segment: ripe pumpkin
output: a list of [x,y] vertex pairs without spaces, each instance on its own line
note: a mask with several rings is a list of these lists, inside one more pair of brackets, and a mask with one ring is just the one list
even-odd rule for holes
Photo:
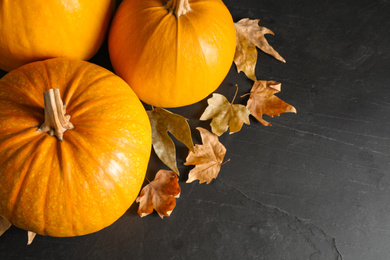
[[235,52],[236,40],[234,24],[231,16],[228,10],[221,0],[149,0],[124,0],[119,7],[114,17],[109,33],[109,54],[115,72],[125,80],[133,89],[142,101],[158,107],[177,107],[192,104],[206,97],[220,85],[231,67]]
[[0,69],[8,71],[30,62],[55,57],[64,57],[87,60],[93,56],[99,49],[105,37],[115,5],[115,0],[68,0],[54,1],[32,0],[0,0]]
[[[0,80],[0,215],[16,226],[39,234],[60,237],[82,235],[97,231],[113,223],[130,207],[139,192],[144,179],[151,149],[151,129],[148,117],[141,103],[127,83],[111,72],[96,65],[83,61],[57,58],[28,64],[10,72]],[[66,104],[66,116],[61,100]]]

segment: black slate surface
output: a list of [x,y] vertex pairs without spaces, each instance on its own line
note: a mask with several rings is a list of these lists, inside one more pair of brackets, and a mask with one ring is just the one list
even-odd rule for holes
[[[249,126],[245,125],[241,131],[232,135],[225,134],[219,139],[228,149],[226,157],[231,161],[223,166],[218,178],[209,185],[185,184],[190,167],[180,166],[182,192],[172,216],[161,220],[156,213],[141,219],[136,213],[137,205],[133,205],[126,214],[111,226],[95,234],[72,238],[56,238],[37,236],[32,245],[26,246],[27,236],[25,231],[13,227],[0,237],[0,259],[263,259],[390,259],[390,159],[390,33],[390,0],[324,1],[300,0],[294,1],[224,0],[235,21],[245,17],[261,19],[260,24],[274,31],[276,35],[266,37],[273,46],[288,62],[284,64],[263,53],[259,53],[259,62],[256,73],[259,79],[282,82],[282,91],[278,96],[298,109],[298,114],[284,114],[280,117],[264,118],[274,125],[266,128],[252,118]],[[239,85],[239,96],[249,91],[252,83],[242,74],[237,74],[233,65],[230,73],[217,91],[230,99],[234,96],[235,84]],[[189,118],[195,143],[200,143],[200,138],[195,126],[209,127],[208,123],[197,120],[208,103],[204,100],[194,105],[170,110]],[[91,61],[110,69],[106,44]],[[147,176],[151,180],[157,170],[164,167],[153,154]],[[184,146],[178,143],[178,165],[184,162],[187,152]],[[236,98],[236,103],[246,104],[246,98]]]

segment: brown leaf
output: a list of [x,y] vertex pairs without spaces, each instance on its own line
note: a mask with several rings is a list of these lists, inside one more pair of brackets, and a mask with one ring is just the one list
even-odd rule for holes
[[30,245],[33,241],[36,235],[36,233],[29,231],[28,232],[28,241],[27,245]]
[[186,159],[185,165],[196,165],[194,169],[189,172],[189,177],[186,183],[190,183],[198,179],[200,184],[206,182],[208,185],[213,179],[217,178],[219,172],[226,152],[226,148],[220,143],[216,135],[211,133],[204,128],[198,127],[197,129],[199,130],[202,138],[203,145],[195,145],[195,152],[190,152]]
[[252,88],[250,93],[250,97],[247,104],[247,108],[254,117],[265,126],[271,126],[271,124],[263,119],[261,115],[266,114],[272,117],[275,115],[278,116],[282,113],[288,112],[297,113],[296,108],[288,104],[274,95],[275,94],[281,91],[281,83],[273,81],[264,81],[260,80],[255,82]]
[[11,224],[9,221],[4,218],[0,216],[0,236],[6,231],[10,228]]
[[175,138],[187,146],[189,150],[193,150],[194,147],[191,135],[191,131],[186,118],[176,114],[170,112],[164,109],[160,108],[156,108],[151,111],[147,111],[151,123],[152,133],[152,139],[153,147],[155,152],[162,162],[179,175],[179,171],[177,167],[176,158],[176,151],[174,143],[170,137],[167,132],[171,132]]
[[258,25],[260,19],[253,20],[245,18],[235,23],[237,45],[236,50],[234,61],[237,67],[238,72],[243,71],[247,77],[255,81],[257,80],[255,73],[255,69],[257,61],[257,53],[256,46],[260,49],[266,53],[271,55],[282,62],[286,62],[269,44],[264,35],[269,34],[275,35],[272,31],[264,27]]
[[240,131],[242,127],[243,123],[250,124],[249,117],[250,113],[247,108],[243,105],[230,103],[223,95],[218,94],[214,93],[212,98],[208,99],[208,106],[205,110],[203,114],[201,115],[200,120],[207,120],[212,119],[211,124],[211,128],[213,133],[219,136],[226,132],[230,126],[230,134]]
[[170,216],[171,212],[172,212],[176,205],[176,199],[174,198],[179,198],[181,190],[178,183],[178,178],[176,174],[172,171],[164,170],[159,170],[156,175],[154,180],[144,187],[141,192],[139,197],[137,197],[136,202],[140,204],[138,210],[138,214],[142,217],[146,216],[153,212],[153,209],[155,209],[161,218]]

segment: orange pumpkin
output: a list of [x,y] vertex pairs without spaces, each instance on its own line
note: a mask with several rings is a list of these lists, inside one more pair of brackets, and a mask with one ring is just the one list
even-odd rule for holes
[[93,56],[98,50],[104,40],[115,5],[115,0],[58,0],[54,1],[32,0],[0,0],[0,69],[9,71],[29,62],[55,57],[64,57],[87,60]]
[[[0,80],[0,215],[16,226],[39,234],[62,237],[88,234],[99,230],[111,224],[121,216],[134,202],[144,180],[151,149],[151,130],[149,120],[142,104],[126,82],[111,72],[88,62],[58,58],[28,64],[10,72]],[[66,104],[66,115],[61,101]]]
[[114,17],[109,34],[109,52],[111,61],[116,73],[129,83],[141,100],[149,104],[160,107],[176,107],[192,104],[206,97],[219,86],[229,71],[234,57],[236,42],[234,23],[228,10],[221,0],[149,0],[124,0],[119,7]]

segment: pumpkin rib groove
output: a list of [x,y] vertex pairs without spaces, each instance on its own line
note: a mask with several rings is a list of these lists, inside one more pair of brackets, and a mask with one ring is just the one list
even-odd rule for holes
[[[128,101],[130,97],[123,95],[112,95],[108,94],[105,96],[96,97],[91,97],[90,99],[80,102],[70,108],[67,112],[69,114],[74,118],[82,116],[85,112],[90,112],[94,110],[94,109],[98,107],[102,107],[112,105],[112,102],[108,99],[112,98],[116,98],[119,101]],[[110,118],[105,117],[104,119],[105,121],[109,119]],[[97,120],[101,121],[101,118]]]
[[[64,88],[60,93],[62,97],[63,103],[67,105],[68,107],[68,104],[73,98],[74,93],[76,92],[78,87],[81,85],[80,83],[86,72],[86,70],[81,68],[80,70],[80,66],[82,65],[78,65],[77,69],[71,67],[72,65],[68,62],[66,71],[65,75],[72,74],[72,77],[69,77],[70,79],[67,84]],[[77,72],[75,74],[74,70],[75,71]]]
[[74,93],[71,100],[69,97],[69,102],[67,108],[68,110],[69,108],[69,114],[73,109],[72,105],[75,104],[79,103],[78,99],[82,98],[84,93],[84,95],[88,92],[91,87],[95,87],[94,85],[98,83],[100,81],[104,81],[111,77],[113,77],[113,75],[108,74],[97,77],[98,78],[94,79],[86,85],[81,88],[79,86],[79,90],[78,93]]
[[[137,65],[141,62],[144,65],[145,55],[149,55],[149,53],[148,53],[150,49],[154,49],[153,46],[155,44],[155,40],[153,39],[157,38],[158,34],[159,34],[167,28],[162,28],[165,24],[165,20],[169,19],[173,16],[168,11],[166,14],[162,16],[162,17],[154,27],[151,32],[148,36],[146,40],[146,44],[144,44],[140,52],[140,54],[137,61],[132,61],[134,64],[134,68],[140,68],[136,70],[142,70],[141,66]],[[173,49],[175,48],[171,46],[171,53],[176,55],[173,71],[177,71],[177,63],[178,41],[177,36],[176,39],[176,49]],[[154,95],[158,97],[158,93],[153,93],[153,90],[150,94],[150,95]],[[178,33],[177,23],[176,21],[176,37]],[[131,81],[129,81],[129,85],[132,86]],[[164,56],[159,58],[164,59]],[[157,53],[157,55],[162,55],[159,53]],[[156,72],[159,73],[160,71]],[[176,77],[175,80],[176,82]]]
[[[43,107],[43,102],[37,97],[28,91],[23,90],[11,84],[7,84],[7,88],[9,91],[10,92],[17,92],[17,94],[32,103],[34,102],[36,106],[44,108]],[[18,75],[22,78],[28,81],[29,85],[33,86],[35,85],[34,83],[24,71],[18,71]],[[6,74],[5,78],[7,76]]]
[[[56,145],[57,155],[56,159],[58,160],[58,165],[64,184],[64,188],[65,192],[64,197],[65,197],[67,202],[65,208],[66,206],[67,219],[75,220],[74,219],[74,213],[70,206],[71,205],[75,205],[73,198],[71,194],[72,192],[70,182],[71,182],[73,178],[71,178],[66,162],[70,161],[67,157],[66,159],[68,153],[66,151],[65,145],[62,144],[64,143],[57,142]],[[76,235],[77,231],[73,220],[70,226],[72,228],[72,232]]]
[[[90,188],[91,186],[88,180],[88,176],[85,175],[86,171],[83,170],[82,162],[75,157],[76,153],[75,151],[80,150],[84,151],[85,149],[80,148],[80,146],[78,142],[74,143],[73,138],[68,137],[67,142],[70,146],[72,146],[73,153],[70,154],[70,160],[76,162],[76,164],[72,167],[77,167],[78,171],[74,170],[74,172],[78,172],[79,174],[78,178],[83,177],[82,183],[79,179],[78,183],[72,182],[74,187],[79,187],[84,190],[84,194],[86,189],[87,190],[91,191],[92,189]],[[78,229],[77,227],[73,225],[72,229],[74,230],[74,234],[77,235],[79,234]],[[85,208],[79,206],[78,211],[85,210]],[[74,209],[71,209],[72,213],[73,216],[74,214]],[[77,206],[75,202],[73,201],[72,200],[73,205]],[[96,219],[100,217],[95,215],[94,218]],[[95,200],[94,202],[90,202],[90,204],[95,204]],[[100,212],[100,208],[99,206],[99,210]],[[84,186],[87,185],[87,187]]]
[[[30,133],[31,135],[32,136],[28,135],[28,132],[33,128],[37,128],[35,127],[30,127],[32,128],[24,129],[22,130],[12,134],[8,135],[0,140],[0,144],[1,148],[5,150],[9,149],[9,146],[18,145],[21,143],[25,142],[25,144],[19,147],[14,153],[18,152],[22,149],[23,149],[30,143],[29,139],[33,139],[36,138],[35,131]],[[8,160],[8,158],[3,158],[5,159],[0,160],[0,164],[2,164],[5,162],[2,160]],[[15,144],[14,141],[18,141]],[[2,140],[7,140],[5,141]]]
[[[39,156],[37,153],[31,152],[29,157],[28,158],[27,162],[28,166],[27,167],[25,166],[26,162],[26,160],[23,164],[21,168],[24,171],[18,176],[22,176],[22,178],[21,183],[19,187],[15,192],[15,187],[13,188],[12,193],[12,194],[17,193],[13,207],[11,211],[11,219],[14,219],[15,212],[16,214],[15,208],[18,208],[19,204],[20,203],[26,189],[25,189],[26,184],[28,180],[28,173],[31,168],[32,163],[33,165],[34,159],[38,156]],[[26,143],[26,147],[30,146],[31,150],[35,151],[34,147],[37,147],[37,144],[42,142],[45,138],[43,135],[42,137],[31,143]],[[18,155],[16,154],[14,153],[14,155]]]
[[[36,106],[27,104],[19,104],[12,102],[12,105],[16,106],[12,109],[17,109],[19,113],[23,113],[24,116],[27,115],[29,120],[35,119],[37,121],[41,121],[42,109]],[[38,123],[37,125],[31,125],[28,127],[27,128],[25,124],[19,126],[24,129],[34,128],[38,127]],[[11,116],[8,114],[2,114],[0,111],[0,117],[5,117],[9,118]],[[9,102],[4,99],[0,98],[0,102],[5,101],[3,104],[7,102]],[[14,118],[16,119],[19,117],[15,116]]]
[[[101,173],[103,173],[110,181],[112,183],[110,184],[115,186],[116,182],[115,181],[110,174],[107,173],[104,169],[104,167],[102,167],[100,162],[94,158],[93,154],[90,153],[89,149],[82,144],[83,142],[78,141],[76,145],[73,143],[73,139],[71,142],[70,140],[72,139],[68,139],[68,142],[72,143],[75,148],[77,145],[77,149],[78,149],[84,152],[94,164]],[[77,137],[78,140],[81,139],[85,139],[82,135],[78,134]],[[76,160],[79,164],[79,168],[83,170],[83,166],[79,163],[82,163],[78,160]],[[85,178],[89,186],[91,186],[89,182],[89,178]],[[85,174],[84,177],[86,177]],[[84,172],[86,171],[81,171]]]
[[[72,153],[68,153],[69,156],[68,160],[75,162],[76,163],[72,165],[72,168],[76,168],[77,169],[73,169],[73,172],[77,172],[80,174],[76,177],[79,178],[78,183],[74,182],[74,178],[71,178],[72,186],[74,187],[74,191],[72,190],[73,193],[75,191],[79,189],[87,190],[91,190],[90,188],[90,184],[88,181],[88,177],[83,169],[82,162],[79,160],[77,160],[76,153],[75,151],[81,150],[82,151],[83,149],[79,147],[79,145],[77,141],[76,142],[76,138],[71,135],[66,141],[68,145],[72,147],[69,149],[73,151]],[[75,222],[74,220],[72,227],[74,234],[79,234],[78,227],[74,224]],[[75,210],[74,208],[70,208],[71,213],[72,211],[72,216],[76,217],[76,221],[78,221],[77,217],[75,215]],[[84,208],[78,206],[77,210],[78,212],[85,210]],[[75,202],[77,201],[73,200],[71,205],[80,206]],[[82,180],[80,180],[80,179],[82,175]],[[99,216],[93,216],[96,218]],[[84,186],[87,185],[87,187]],[[71,174],[72,177],[72,172]]]
[[[202,53],[201,51],[202,56],[200,57],[198,56],[197,58],[201,58],[202,63],[209,65],[208,64],[203,48],[203,47],[200,41],[199,37],[193,37],[193,39],[195,39],[200,49],[202,49]],[[197,35],[198,33],[196,29],[196,26],[193,25],[193,21],[190,20],[192,19],[188,19],[188,16],[183,16],[186,18],[187,24],[191,26],[192,29]],[[198,75],[199,78],[202,75]]]
[[[47,210],[48,201],[50,201],[50,194],[48,191],[50,187],[48,186],[50,185],[41,185],[46,187],[45,190],[45,195],[43,196],[45,199],[43,204],[42,202],[42,207],[43,225],[42,230],[44,234],[44,235],[48,235],[47,231],[46,230],[46,225],[48,217],[47,216]],[[47,151],[46,156],[46,158],[50,158],[51,160],[51,165],[53,165],[54,158],[52,158],[56,156],[47,156],[49,153],[49,151]],[[53,174],[57,174],[52,172],[50,174],[49,172],[49,177],[47,181],[48,184],[51,183],[51,179]],[[50,149],[55,151],[55,146],[52,145]],[[54,168],[55,170],[55,167],[51,167]]]

